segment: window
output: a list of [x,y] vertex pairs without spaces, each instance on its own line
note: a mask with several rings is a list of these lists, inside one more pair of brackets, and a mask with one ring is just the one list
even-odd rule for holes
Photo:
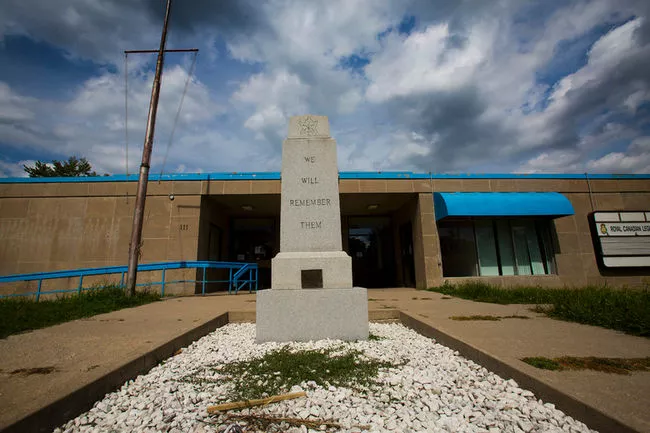
[[438,225],[443,265],[443,273],[445,277],[514,275],[539,275],[555,273],[554,255],[551,240],[550,220],[518,219],[458,219],[441,221]]
[[472,276],[479,275],[477,265],[476,246],[474,236],[473,222],[469,221],[460,221],[453,224],[439,224],[439,232],[443,262],[443,268],[445,276]]

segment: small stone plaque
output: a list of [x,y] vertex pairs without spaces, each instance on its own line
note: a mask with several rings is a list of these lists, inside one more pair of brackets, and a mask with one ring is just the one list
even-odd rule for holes
[[323,274],[322,269],[313,269],[309,270],[301,270],[301,285],[303,289],[319,289],[323,288]]

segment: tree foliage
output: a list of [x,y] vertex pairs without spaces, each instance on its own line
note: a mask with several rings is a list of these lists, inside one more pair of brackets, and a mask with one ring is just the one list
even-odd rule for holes
[[28,173],[29,177],[69,177],[92,176],[97,176],[96,172],[92,170],[91,164],[84,158],[77,158],[76,156],[72,156],[66,161],[53,160],[52,163],[47,163],[39,161],[35,162],[34,166],[23,166],[26,173]]

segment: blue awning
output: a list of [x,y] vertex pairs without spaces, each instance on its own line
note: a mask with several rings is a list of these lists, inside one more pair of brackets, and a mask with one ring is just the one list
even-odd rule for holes
[[434,205],[436,221],[448,217],[515,217],[532,216],[555,217],[574,215],[574,210],[569,200],[562,194],[555,192],[473,192],[439,193],[435,192],[434,197]]

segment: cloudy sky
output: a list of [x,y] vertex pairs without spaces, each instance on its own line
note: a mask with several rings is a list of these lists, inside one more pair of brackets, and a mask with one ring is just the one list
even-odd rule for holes
[[[174,3],[167,48],[200,48],[163,172],[277,171],[289,116],[308,113],[327,115],[338,143],[340,170],[406,170],[443,173],[474,172],[541,172],[650,173],[650,0],[536,1],[382,0],[219,0],[178,0]],[[126,70],[123,50],[158,48],[165,0],[1,0],[0,5],[0,176],[22,176],[22,165],[37,160],[63,159],[71,155],[85,156],[100,173],[123,174],[127,170],[125,122],[125,74],[128,82],[128,171],[133,174],[139,164],[156,55],[130,55]],[[152,163],[153,173],[162,171],[175,118],[193,60],[192,54],[168,54],[166,60]]]

